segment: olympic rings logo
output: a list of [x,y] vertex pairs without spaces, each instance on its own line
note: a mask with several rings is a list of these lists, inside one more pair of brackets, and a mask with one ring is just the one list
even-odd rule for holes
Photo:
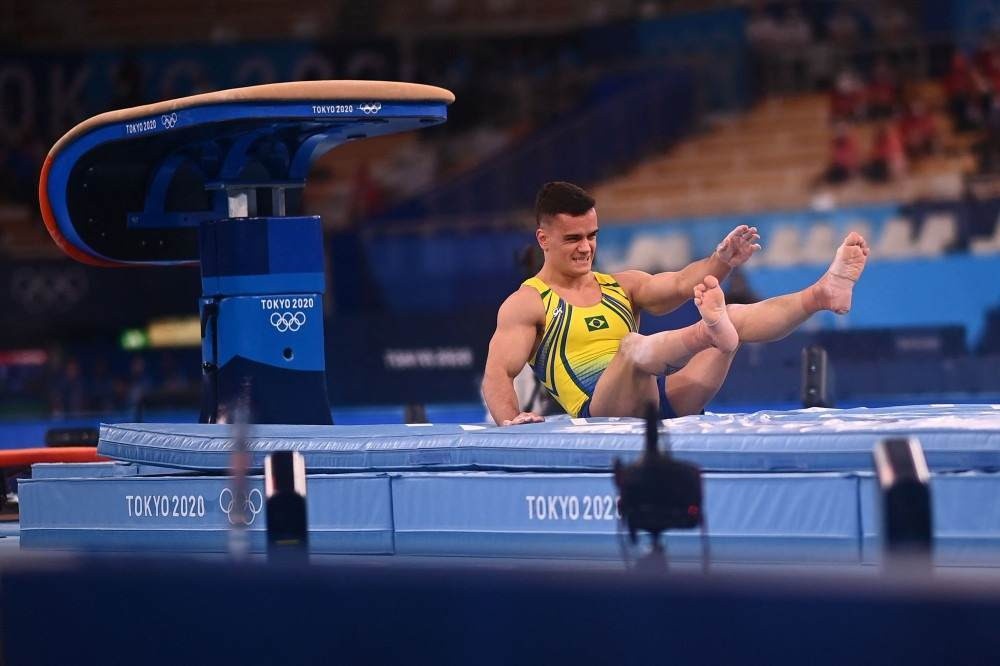
[[230,524],[252,525],[256,517],[263,509],[264,504],[263,495],[259,489],[255,488],[239,500],[242,505],[242,516],[232,516],[233,509],[237,506],[233,491],[229,488],[225,488],[220,492],[219,502],[221,510],[225,513]]
[[306,314],[300,311],[294,313],[290,312],[272,312],[270,316],[270,324],[275,327],[277,331],[282,333],[287,331],[296,332],[306,323]]
[[176,112],[170,114],[161,116],[161,120],[163,125],[166,129],[171,129],[175,127],[178,120]]
[[381,103],[377,102],[369,103],[362,104],[358,107],[367,115],[372,115],[376,114],[380,111],[382,107]]

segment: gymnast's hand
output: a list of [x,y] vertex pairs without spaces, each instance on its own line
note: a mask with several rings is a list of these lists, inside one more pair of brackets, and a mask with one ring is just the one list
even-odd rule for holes
[[517,425],[527,423],[535,423],[544,421],[543,417],[537,414],[530,412],[522,412],[512,419],[502,421],[501,426],[506,426]]
[[732,268],[736,268],[749,260],[753,253],[761,249],[759,242],[760,238],[757,228],[740,225],[727,235],[719,244],[716,249],[716,254],[721,260]]

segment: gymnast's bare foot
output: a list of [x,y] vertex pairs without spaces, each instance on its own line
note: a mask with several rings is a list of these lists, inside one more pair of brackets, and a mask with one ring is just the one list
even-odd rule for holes
[[723,352],[730,352],[735,350],[739,343],[739,336],[727,313],[724,295],[717,278],[713,276],[706,276],[701,284],[696,285],[694,289],[694,303],[698,308],[704,324],[704,330],[713,346]]
[[853,287],[863,272],[870,250],[864,238],[855,232],[850,232],[838,249],[835,257],[829,269],[812,288],[815,310],[830,310],[838,314],[846,314],[851,308]]

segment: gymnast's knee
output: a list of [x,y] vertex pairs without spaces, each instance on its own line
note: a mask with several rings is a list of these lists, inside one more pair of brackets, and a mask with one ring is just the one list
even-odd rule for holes
[[647,337],[634,332],[630,332],[625,335],[621,341],[618,352],[626,363],[633,367],[638,367],[644,365],[644,353],[646,346]]

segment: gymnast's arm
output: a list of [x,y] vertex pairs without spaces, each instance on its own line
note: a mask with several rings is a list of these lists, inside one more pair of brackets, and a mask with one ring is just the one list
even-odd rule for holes
[[497,328],[490,342],[482,386],[483,396],[490,413],[498,425],[512,425],[545,420],[540,416],[530,412],[520,412],[513,382],[529,359],[537,339],[539,329],[544,321],[544,309],[538,292],[529,287],[523,287],[507,298],[500,308],[497,317]]
[[732,269],[746,262],[760,246],[757,242],[760,238],[755,227],[740,225],[728,234],[709,257],[691,263],[680,271],[659,273],[654,275],[637,270],[625,271],[614,276],[629,295],[636,308],[658,315],[673,311],[692,297],[694,287],[710,274],[722,281],[727,277]]

